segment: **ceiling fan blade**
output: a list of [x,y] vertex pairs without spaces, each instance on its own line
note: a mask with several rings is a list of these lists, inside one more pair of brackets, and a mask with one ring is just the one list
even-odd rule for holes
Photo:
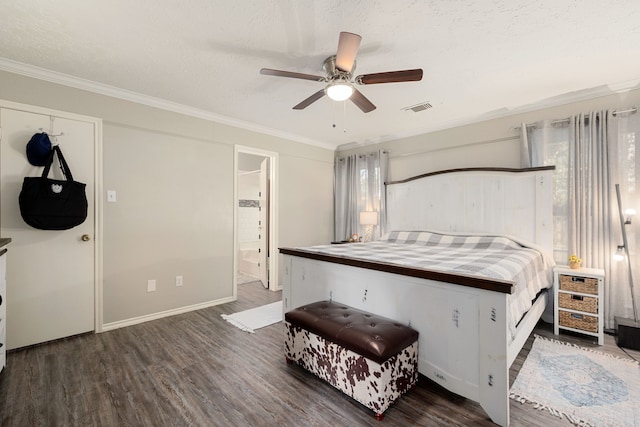
[[278,70],[266,68],[262,68],[260,71],[260,74],[267,75],[293,78],[309,80],[316,81],[320,82],[325,81],[325,77],[307,74],[287,71]]
[[376,106],[359,91],[355,88],[352,95],[350,98],[353,103],[365,113],[367,113],[376,109]]
[[292,108],[295,110],[301,110],[307,107],[321,98],[325,95],[325,90],[321,89]]
[[413,69],[411,70],[407,70],[388,72],[368,74],[357,76],[355,80],[357,83],[365,85],[374,84],[399,82],[420,81],[423,75],[423,69]]
[[341,32],[340,34],[338,47],[336,57],[336,67],[345,72],[351,72],[361,41],[361,36],[353,33],[345,32]]

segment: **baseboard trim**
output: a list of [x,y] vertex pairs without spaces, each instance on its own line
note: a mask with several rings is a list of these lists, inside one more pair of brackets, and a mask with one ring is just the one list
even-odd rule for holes
[[101,332],[105,332],[146,322],[189,312],[222,304],[234,301],[233,296],[207,302],[178,308],[155,313],[137,317],[114,322],[106,323],[102,325]]

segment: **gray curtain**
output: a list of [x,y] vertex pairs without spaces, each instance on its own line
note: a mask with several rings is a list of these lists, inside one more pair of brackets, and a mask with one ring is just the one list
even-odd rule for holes
[[617,210],[615,210],[615,195],[614,186],[610,181],[608,131],[609,115],[607,111],[602,111],[570,117],[569,154],[569,253],[575,253],[583,259],[583,265],[604,269],[609,277],[612,257],[617,247],[617,243],[612,232],[618,221]]
[[[524,126],[522,130],[522,166],[555,165],[554,188],[554,259],[560,264],[567,264],[567,256],[575,253],[583,259],[583,266],[603,269],[605,273],[605,327],[613,328],[615,316],[630,317],[631,306],[628,282],[624,263],[613,262],[612,257],[618,245],[622,243],[615,191],[615,184],[624,181],[623,198],[628,198],[627,203],[637,203],[637,191],[634,198],[629,188],[635,189],[637,164],[635,157],[636,134],[640,150],[640,127],[628,126],[629,116],[615,117],[607,111],[598,111],[571,117],[567,120],[537,122],[534,126]],[[531,165],[525,165],[528,158]]]
[[357,205],[357,187],[358,177],[356,170],[357,155],[352,155],[342,158],[336,158],[334,169],[334,240],[339,241],[346,239],[357,230],[357,217],[351,214],[352,210],[352,206]]
[[365,228],[359,224],[359,213],[365,211],[378,211],[378,225],[373,227],[372,240],[378,239],[385,230],[386,220],[386,195],[384,183],[387,179],[388,169],[388,155],[384,150],[362,154],[355,154],[344,157],[336,158],[334,173],[334,239],[338,241],[348,239],[352,234],[365,235]]

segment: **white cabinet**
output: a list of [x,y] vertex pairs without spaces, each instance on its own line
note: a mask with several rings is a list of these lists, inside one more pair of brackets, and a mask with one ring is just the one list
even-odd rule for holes
[[603,309],[604,270],[600,269],[585,268],[575,269],[557,265],[554,270],[554,333],[557,335],[561,329],[597,337],[599,346],[604,344]]
[[4,369],[6,362],[6,256],[7,248],[1,248],[0,251],[0,372]]

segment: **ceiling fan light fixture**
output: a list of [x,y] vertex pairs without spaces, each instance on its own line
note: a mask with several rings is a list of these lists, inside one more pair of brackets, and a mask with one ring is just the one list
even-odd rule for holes
[[328,85],[325,90],[326,93],[329,98],[335,101],[344,101],[350,98],[353,94],[354,90],[353,86],[349,83],[345,82],[335,82]]

